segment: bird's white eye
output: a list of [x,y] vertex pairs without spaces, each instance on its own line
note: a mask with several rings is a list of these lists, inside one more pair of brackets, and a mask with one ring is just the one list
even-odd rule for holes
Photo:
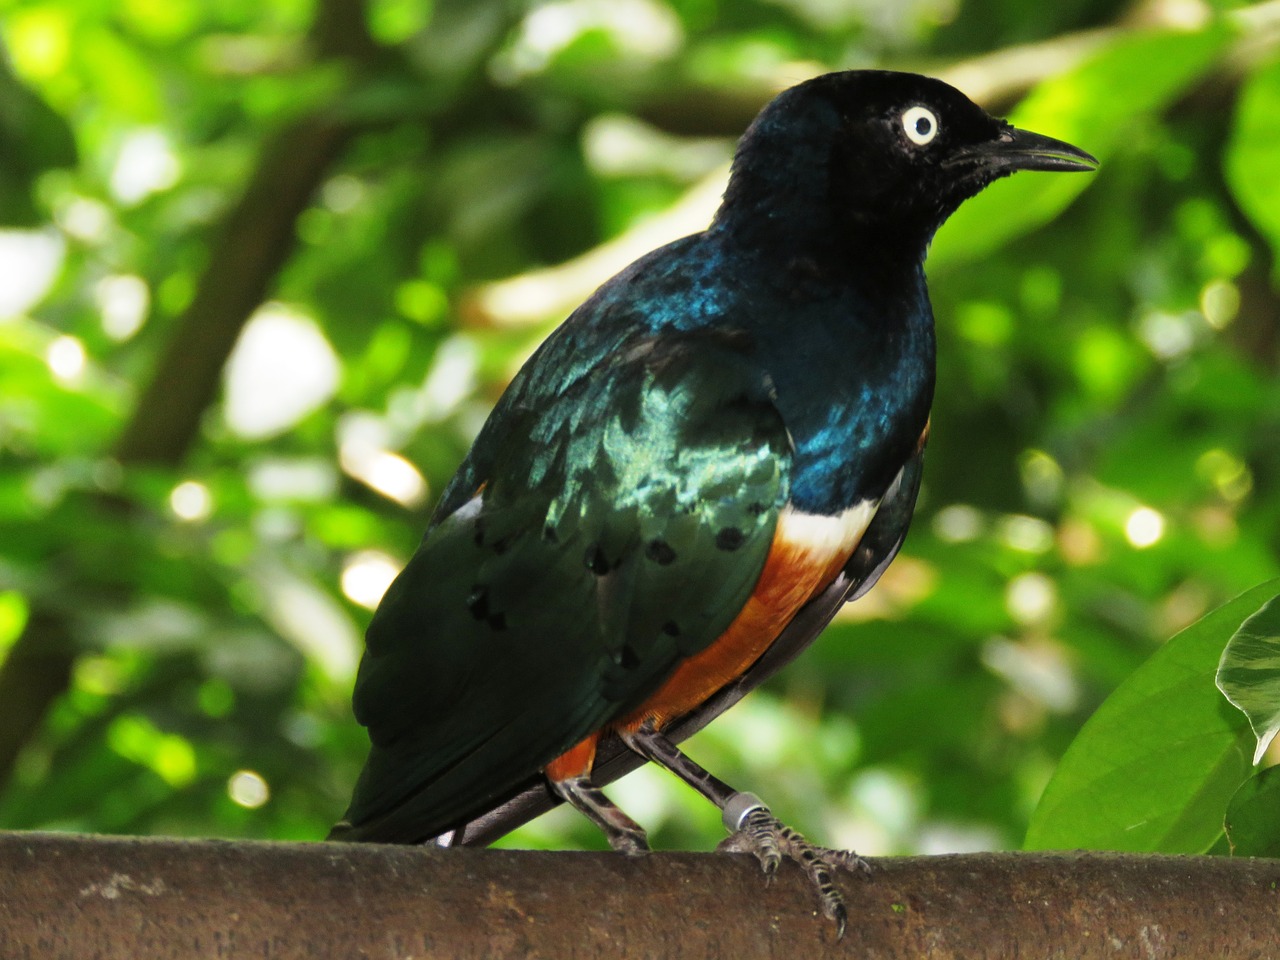
[[917,105],[909,108],[902,115],[902,122],[907,138],[917,145],[926,145],[935,139],[939,129],[939,125],[936,115],[926,107]]

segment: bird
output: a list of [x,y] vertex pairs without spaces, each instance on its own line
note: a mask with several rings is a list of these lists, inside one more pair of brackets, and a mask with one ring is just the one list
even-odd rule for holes
[[800,864],[841,936],[849,913],[833,878],[837,870],[867,867],[855,854],[816,846],[777,819],[757,795],[732,788],[690,759],[677,745],[799,654],[844,604],[866,593],[896,555],[908,530],[919,488],[935,381],[935,331],[923,265],[933,234],[962,202],[1014,171],[1094,171],[1098,161],[1069,143],[1013,127],[938,79],[902,72],[857,70],[824,74],[784,90],[762,109],[739,141],[721,204],[708,228],[644,255],[595,290],[535,351],[502,394],[435,509],[420,545],[383,597],[370,622],[353,698],[355,718],[369,731],[370,753],[331,840],[456,846],[488,843],[558,802],[567,802],[599,827],[615,850],[637,855],[650,849],[644,830],[599,788],[647,761],[666,768],[718,806],[729,836],[721,848],[754,854],[770,876],[785,858]]

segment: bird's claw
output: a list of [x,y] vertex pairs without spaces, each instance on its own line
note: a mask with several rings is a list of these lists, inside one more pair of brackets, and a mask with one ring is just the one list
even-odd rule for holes
[[716,848],[718,852],[747,853],[754,855],[760,863],[763,872],[768,880],[772,880],[782,860],[782,852],[776,839],[770,832],[751,831],[749,822],[744,822],[743,827],[719,843]]
[[835,865],[851,872],[860,872],[865,875],[869,875],[874,871],[871,862],[853,851],[827,848],[818,848],[826,859]]
[[833,875],[836,868],[871,873],[871,863],[851,851],[829,849],[811,844],[800,833],[780,822],[764,805],[749,810],[742,816],[737,830],[717,846],[718,851],[751,853],[757,858],[767,878],[772,879],[783,857],[794,861],[802,868],[817,892],[825,915],[836,924],[837,939],[842,938],[847,924],[847,910],[842,896],[834,884]]

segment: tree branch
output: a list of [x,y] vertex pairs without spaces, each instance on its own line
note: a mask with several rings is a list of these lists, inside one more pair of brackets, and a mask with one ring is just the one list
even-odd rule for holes
[[[280,128],[267,141],[243,194],[224,220],[190,306],[178,320],[174,332],[115,447],[115,456],[122,464],[149,463],[172,466],[180,463],[198,434],[202,416],[216,395],[221,372],[248,319],[262,302],[295,245],[297,221],[358,125],[338,120],[321,111]],[[316,5],[310,32],[318,60],[350,59],[358,65],[371,63],[380,52],[368,34],[365,0],[324,0]]]
[[170,465],[179,464],[199,432],[200,419],[217,392],[220,373],[247,320],[261,302],[294,246],[296,222],[354,129],[347,125],[332,123],[318,117],[306,117],[278,131],[263,149],[262,157],[241,198],[224,223],[193,300],[180,319],[116,446],[115,456],[122,464],[147,463]]
[[0,724],[0,791],[4,787],[24,746],[39,728],[50,706],[69,686],[76,652],[65,617],[37,609],[33,614],[18,641],[11,647],[0,670],[0,702],[3,706],[3,720]]
[[610,853],[558,853],[349,845],[136,839],[17,833],[0,835],[0,956],[124,960],[139,957],[371,958],[444,957],[793,957],[956,958],[1274,957],[1279,954],[1280,861],[1108,854],[988,854],[880,860],[869,878],[845,874],[840,881],[852,914],[846,938],[836,943],[831,924],[814,911],[814,895],[798,869],[786,864],[775,882],[766,884],[754,860],[744,855],[656,854],[633,859]]

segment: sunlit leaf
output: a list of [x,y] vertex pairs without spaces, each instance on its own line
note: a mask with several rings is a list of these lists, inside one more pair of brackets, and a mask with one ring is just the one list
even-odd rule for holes
[[189,742],[180,736],[157,729],[147,718],[132,714],[125,714],[115,718],[107,732],[107,742],[114,751],[123,757],[151,769],[172,787],[181,787],[188,785],[196,775],[195,751]]
[[1270,744],[1280,730],[1280,596],[1264,604],[1256,613],[1243,622],[1230,639],[1222,655],[1216,677],[1217,685],[1227,699],[1247,716],[1257,740],[1253,763],[1259,763]]
[[1245,721],[1221,700],[1213,683],[1214,669],[1227,638],[1264,601],[1274,596],[1279,583],[1274,581],[1251,590],[1196,622],[1166,643],[1103,703],[1071,744],[1035,810],[1024,846],[1028,849],[1095,849],[1199,853],[1211,846],[1221,832],[1222,811],[1249,769]]
[[107,29],[97,29],[86,34],[79,53],[83,60],[83,68],[97,95],[130,121],[148,123],[157,119],[163,111],[159,79],[138,50],[118,37],[114,31]]
[[26,625],[29,615],[29,606],[24,596],[16,590],[0,590],[0,660],[4,657],[11,645],[21,634]]

